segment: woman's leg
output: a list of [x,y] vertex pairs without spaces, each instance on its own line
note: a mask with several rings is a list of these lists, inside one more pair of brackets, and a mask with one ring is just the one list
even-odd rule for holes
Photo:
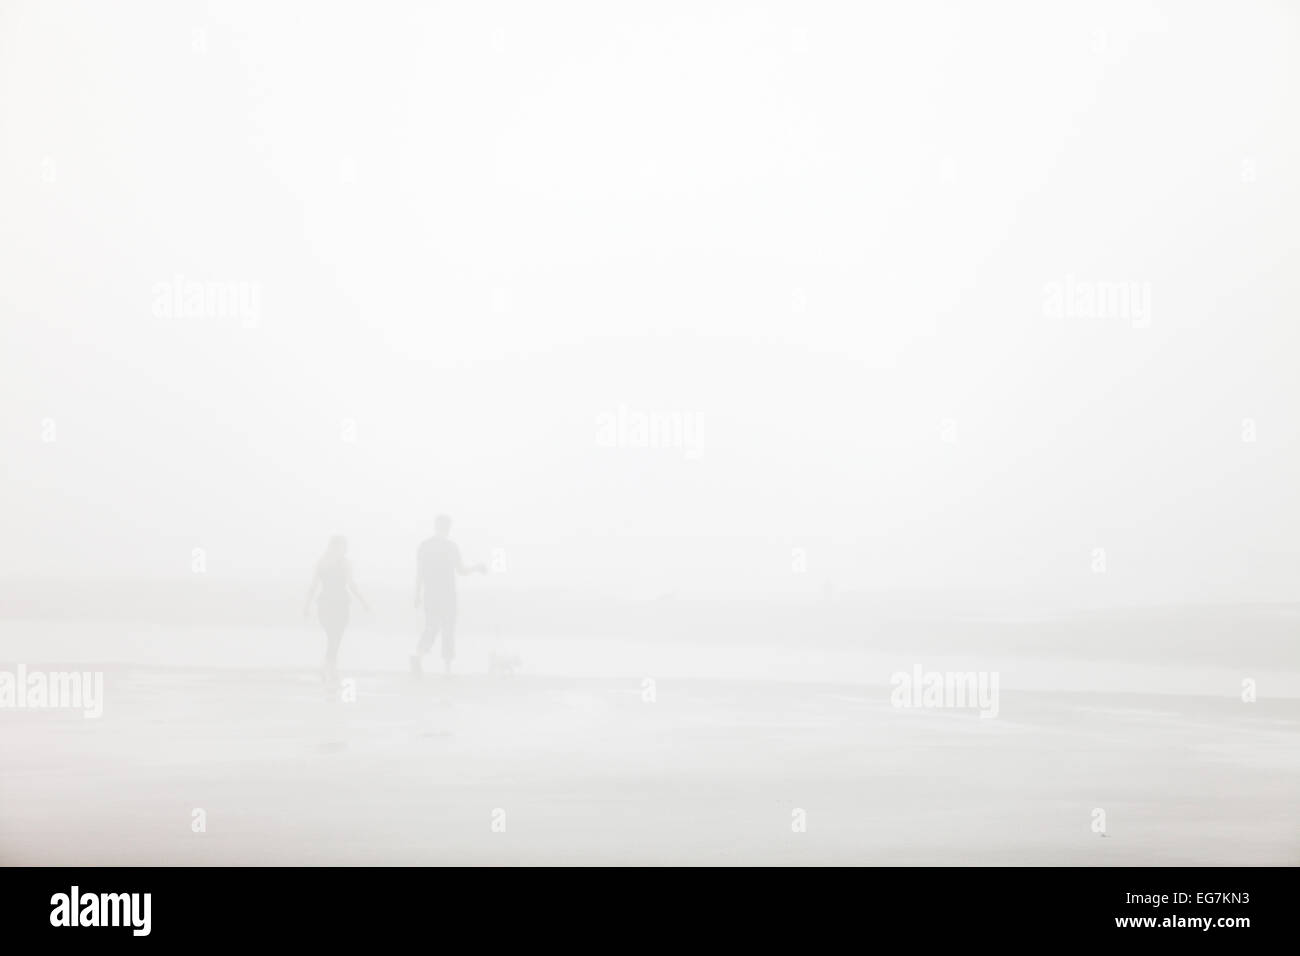
[[340,647],[345,625],[334,623],[326,629],[327,643],[326,668],[332,671],[336,667],[338,651]]

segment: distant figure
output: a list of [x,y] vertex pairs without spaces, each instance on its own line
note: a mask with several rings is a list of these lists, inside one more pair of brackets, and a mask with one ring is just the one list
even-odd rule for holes
[[336,535],[330,539],[326,550],[317,563],[303,615],[309,614],[312,600],[317,599],[318,619],[326,634],[327,642],[324,672],[326,680],[333,680],[336,672],[337,657],[343,634],[349,622],[350,597],[354,595],[368,612],[369,607],[354,583],[350,563],[346,558],[347,548],[346,538]]
[[435,535],[421,543],[417,552],[415,607],[425,609],[425,626],[411,660],[411,672],[417,675],[422,672],[422,661],[440,633],[442,637],[442,655],[445,671],[450,673],[455,651],[455,634],[457,611],[456,574],[487,573],[486,565],[480,564],[468,568],[463,565],[458,547],[448,537],[452,521],[447,515],[439,515],[435,520]]

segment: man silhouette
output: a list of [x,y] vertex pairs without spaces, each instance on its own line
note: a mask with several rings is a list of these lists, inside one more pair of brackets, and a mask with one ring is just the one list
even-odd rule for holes
[[450,673],[455,651],[455,633],[457,610],[456,576],[477,572],[486,574],[487,568],[482,563],[468,568],[462,563],[459,547],[448,538],[452,520],[446,515],[439,515],[435,520],[435,535],[421,543],[417,551],[416,588],[415,607],[425,609],[425,627],[411,660],[412,674],[422,674],[422,661],[440,633],[442,637],[442,656],[446,673]]

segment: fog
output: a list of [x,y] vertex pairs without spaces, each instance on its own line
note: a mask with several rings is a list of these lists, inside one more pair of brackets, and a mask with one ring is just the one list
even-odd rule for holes
[[[617,11],[604,4],[382,4],[366,10],[315,5],[7,3],[0,32],[3,300],[4,573],[83,577],[189,575],[196,547],[214,576],[305,575],[331,532],[348,534],[359,573],[407,582],[415,547],[438,512],[452,513],[466,550],[505,549],[511,586],[637,596],[671,593],[739,596],[836,590],[971,592],[1075,604],[1293,598],[1300,565],[1295,360],[1297,160],[1296,12],[1285,4],[1236,5],[1230,19],[1204,4],[962,5],[659,4]],[[599,417],[623,409],[697,425],[691,448],[601,444]],[[1146,305],[1068,309],[1051,300],[1070,283],[1145,289]],[[212,290],[231,283],[240,290],[226,309]],[[1106,549],[1106,577],[1092,573],[1093,549]]]
[[[1295,864],[1300,780],[1300,603],[1300,276],[1300,11],[1286,2],[369,3],[9,0],[0,6],[0,765],[0,863],[524,862]],[[75,688],[73,670],[103,696],[43,703]]]

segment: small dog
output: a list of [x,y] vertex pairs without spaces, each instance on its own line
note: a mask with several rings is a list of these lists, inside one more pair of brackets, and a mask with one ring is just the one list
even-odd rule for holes
[[501,653],[493,651],[490,655],[489,674],[495,676],[513,676],[521,667],[520,655],[513,653]]

